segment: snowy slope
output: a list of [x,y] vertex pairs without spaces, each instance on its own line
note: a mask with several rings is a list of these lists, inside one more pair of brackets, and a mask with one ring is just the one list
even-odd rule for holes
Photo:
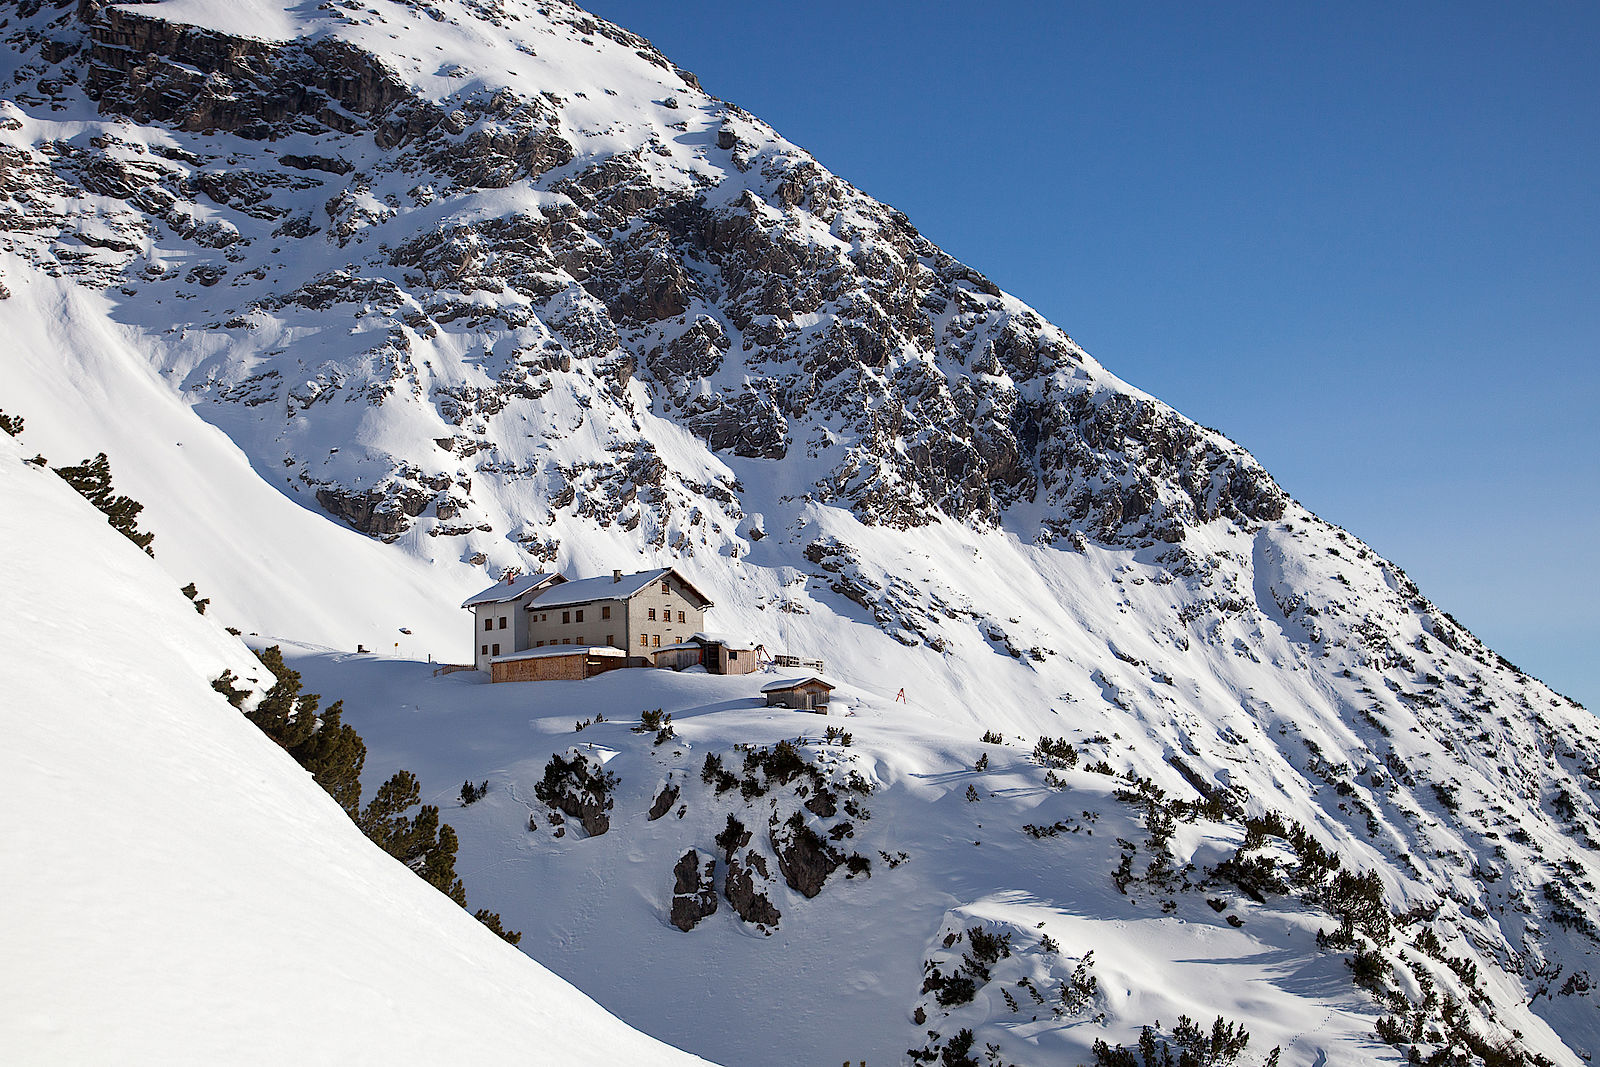
[[[196,581],[223,623],[268,633],[291,633],[352,649],[358,644],[418,655],[460,646],[459,629],[436,612],[438,589],[450,576],[409,555],[373,553],[369,541],[284,497],[252,472],[248,458],[222,433],[200,421],[152,368],[148,341],[107,321],[102,295],[34,273],[7,257],[0,264],[13,296],[0,303],[0,328],[7,338],[5,409],[29,417],[28,443],[60,465],[107,451],[119,489],[146,504],[144,527],[159,530],[157,551],[186,580]],[[401,626],[414,631],[414,640],[399,632]]]
[[0,1058],[9,1063],[220,1063],[454,1062],[488,1058],[595,1064],[701,1062],[638,1034],[479,926],[472,917],[366,841],[328,796],[207,684],[225,669],[250,674],[253,656],[180,596],[173,578],[108,527],[101,516],[51,473],[22,463],[17,445],[0,437],[0,550],[0,647],[5,648],[5,698],[0,703],[0,785],[8,818],[0,829],[5,906],[0,922],[7,963],[0,970]]
[[[501,910],[531,933],[522,947],[634,1022],[716,1057],[756,1058],[768,1033],[804,1048],[826,1025],[754,1018],[756,989],[780,987],[805,1001],[877,1063],[924,1039],[909,1014],[953,916],[1027,898],[1071,922],[1070,951],[1087,944],[1128,1003],[1106,1007],[1108,1037],[1177,1011],[1236,1013],[1285,1046],[1285,1064],[1368,1057],[1376,1015],[1457,996],[1479,1030],[1565,1063],[1600,1050],[1592,962],[1600,945],[1600,731],[1590,715],[1487,650],[1388,561],[1292,501],[1243,449],[1116,378],[1052,326],[756,119],[711,95],[643,40],[564,3],[433,0],[316,5],[164,3],[15,8],[4,21],[9,99],[0,103],[3,406],[29,418],[28,444],[62,463],[107,450],[122,489],[144,500],[164,563],[199,585],[223,623],[337,652],[302,664],[328,696],[353,700],[374,745],[373,772],[410,765],[437,791],[491,775],[506,791],[464,813],[464,849]],[[857,743],[888,789],[867,839],[923,858],[789,908],[772,938],[735,919],[681,935],[663,922],[661,894],[684,847],[710,855],[722,810],[699,799],[670,835],[660,822],[549,848],[523,826],[554,739],[574,718],[676,708],[715,752],[770,739],[773,727],[661,680],[511,692],[423,674],[422,659],[466,660],[472,637],[460,600],[513,568],[585,575],[672,564],[717,602],[708,626],[826,662],[862,708],[888,711]],[[1128,832],[1042,838],[1031,865],[980,861],[1001,839],[963,845],[978,808],[1000,807],[1012,839],[1032,806],[1127,821],[1128,803],[1105,796],[1141,777],[1185,802],[1209,795],[1227,814],[1181,827],[1171,859],[1203,881],[1242,836],[1242,818],[1280,810],[1353,869],[1376,871],[1396,929],[1377,946],[1391,968],[1375,998],[1348,983],[1350,947],[1313,954],[1315,909],[1291,892],[1262,901],[1272,917],[1236,930],[1200,900],[1218,887],[1108,894]],[[995,799],[963,799],[985,729],[1022,743],[1064,735],[1083,756],[1064,800],[1035,767]],[[1083,1052],[1093,1033],[1033,1034],[993,991],[963,1016],[1018,1063]],[[1205,938],[1204,997],[1179,996],[1166,902]],[[661,756],[628,733],[611,746],[633,814],[652,797]],[[691,1019],[659,994],[692,975],[704,1008]],[[599,882],[593,850],[614,856],[615,885]],[[403,660],[343,659],[360,643]],[[593,937],[646,950],[584,953]]]
[[[1127,842],[1146,839],[1134,808],[1114,795],[1127,782],[1083,768],[1050,771],[1028,756],[1034,738],[1007,735],[1005,744],[981,744],[975,731],[846,685],[827,719],[764,706],[758,690],[773,674],[715,678],[702,672],[614,672],[588,682],[490,685],[472,671],[433,678],[424,664],[304,650],[290,659],[317,691],[347,696],[350,716],[371,743],[376,776],[401,765],[425,767],[437,801],[462,835],[462,872],[527,933],[524,947],[637,1027],[726,1063],[771,1063],[771,1048],[805,1049],[810,1061],[902,1062],[904,1051],[969,1026],[1008,1063],[1087,1063],[1095,1039],[1132,1043],[1142,1025],[1187,1014],[1207,1025],[1219,1014],[1249,1028],[1254,1063],[1280,1045],[1282,1064],[1404,1061],[1372,1036],[1381,1009],[1348,979],[1347,955],[1320,950],[1315,934],[1335,927],[1326,912],[1283,897],[1257,903],[1226,882],[1185,890],[1135,881],[1124,895],[1110,878]],[[700,779],[708,753],[740,775],[743,749],[804,735],[803,751],[857,807],[818,817],[794,782],[748,797]],[[841,850],[868,858],[871,872],[850,878],[841,867],[810,900],[787,885],[766,830],[797,813],[822,835],[842,825]],[[618,778],[608,830],[591,836],[535,795],[551,756],[577,748]],[[947,967],[962,956],[943,939],[976,925],[1013,937],[1012,951],[969,1005],[946,1008],[920,990],[927,960]],[[754,879],[782,916],[759,927],[733,913],[720,835],[730,814],[744,822],[772,877]],[[1481,994],[1526,1047],[1564,1064],[1579,1062],[1559,1036],[1578,1021],[1561,1017],[1556,1030],[1522,1005],[1516,981],[1486,970]],[[716,911],[687,933],[670,926],[676,862],[691,848],[703,863],[715,856]],[[1241,844],[1235,819],[1201,820],[1180,827],[1173,853],[1177,867],[1216,865]],[[1088,954],[1098,991],[1076,1010],[1060,1010],[1059,989]],[[1402,947],[1407,967],[1464,1000],[1467,990],[1443,964]],[[1430,926],[1443,934],[1450,955],[1470,951],[1471,928],[1432,921],[1408,926],[1402,945]],[[635,732],[642,711],[672,712],[676,737],[657,746],[652,732]],[[1282,797],[1284,815],[1314,825],[1323,817],[1313,799]],[[488,798],[461,808],[455,783],[488,781]],[[1431,896],[1403,878],[1394,888],[1414,904]],[[678,791],[659,819],[649,817],[665,787]],[[849,747],[826,742],[828,726],[851,732]],[[1150,743],[1124,730],[1131,751],[1146,755]],[[854,793],[841,785],[855,772],[871,789]],[[1024,826],[1058,829],[1031,837]]]

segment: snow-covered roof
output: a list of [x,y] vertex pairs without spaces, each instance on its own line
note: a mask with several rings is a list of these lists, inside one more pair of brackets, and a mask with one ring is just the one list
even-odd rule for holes
[[683,586],[704,601],[704,607],[711,607],[713,603],[672,568],[657,568],[650,570],[620,576],[606,575],[567,581],[536,596],[529,608],[544,609],[598,601],[630,598],[670,574]]
[[727,634],[702,632],[698,632],[690,636],[689,641],[707,644],[718,644],[730,649],[744,651],[753,650],[756,646],[747,639],[739,639]]
[[484,604],[501,603],[513,600],[532,590],[550,582],[563,580],[559,573],[549,573],[538,572],[519,576],[510,582],[502,581],[474,595],[463,602],[462,609]]
[[746,640],[741,641],[724,634],[697,632],[682,642],[653,649],[652,652],[662,652],[674,650],[700,649],[707,645],[719,645],[734,651],[752,651],[756,646]]
[[766,693],[775,691],[792,689],[811,682],[817,683],[831,690],[837,687],[835,683],[819,675],[814,674],[805,676],[795,677],[770,682],[761,688],[761,692]]
[[529,659],[579,654],[598,656],[622,657],[626,656],[626,651],[610,646],[574,645],[556,645],[515,652],[491,658],[491,662],[505,662]]

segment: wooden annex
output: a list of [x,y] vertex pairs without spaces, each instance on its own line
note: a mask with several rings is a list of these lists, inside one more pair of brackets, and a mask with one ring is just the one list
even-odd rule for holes
[[831,693],[835,686],[819,676],[810,675],[774,681],[762,687],[767,706],[780,706],[792,709],[826,714]]
[[684,641],[652,651],[654,667],[681,670],[702,665],[709,674],[732,675],[752,673],[759,669],[759,646],[737,641],[727,636],[697,632]]
[[628,665],[628,657],[621,649],[599,646],[564,645],[530,650],[497,657],[490,661],[491,682],[566,680],[579,681]]

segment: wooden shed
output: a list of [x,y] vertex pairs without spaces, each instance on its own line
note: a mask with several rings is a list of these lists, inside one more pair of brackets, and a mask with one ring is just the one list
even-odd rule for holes
[[711,674],[732,675],[754,673],[758,668],[758,646],[723,635],[697,632],[685,640],[653,651],[653,659],[656,667],[680,670],[702,665]]
[[705,647],[695,642],[683,642],[656,649],[652,653],[654,667],[679,671],[692,667],[701,665],[704,661]]
[[627,665],[628,659],[625,650],[604,646],[560,645],[524,651],[494,658],[490,663],[491,683],[547,680],[583,680]]
[[761,691],[765,696],[767,706],[779,706],[826,715],[831,693],[836,686],[816,674],[774,681],[763,686]]

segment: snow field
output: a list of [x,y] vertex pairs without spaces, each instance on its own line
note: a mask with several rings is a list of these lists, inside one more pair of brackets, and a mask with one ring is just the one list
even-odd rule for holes
[[[898,1062],[905,1049],[967,1025],[1023,1062],[1081,1062],[1096,1038],[1131,1042],[1142,1024],[1188,1014],[1207,1025],[1219,1014],[1245,1023],[1260,1054],[1281,1043],[1286,1064],[1310,1064],[1322,1053],[1392,1061],[1392,1051],[1370,1040],[1375,1008],[1350,982],[1341,957],[1317,949],[1314,934],[1330,920],[1287,901],[1264,906],[1227,891],[1228,913],[1244,919],[1236,930],[1194,894],[1179,894],[1177,910],[1165,915],[1144,886],[1119,895],[1111,881],[1119,836],[1142,842],[1144,833],[1129,806],[1111,797],[1114,780],[1081,769],[1059,772],[1068,786],[1053,790],[1027,754],[1032,738],[985,746],[968,730],[846,686],[835,697],[855,714],[822,717],[763,707],[757,691],[765,676],[717,677],[698,672],[618,671],[581,683],[487,684],[471,671],[432,679],[421,664],[285,648],[309,688],[347,700],[347,718],[369,742],[368,774],[376,780],[400,766],[413,770],[463,840],[459,869],[473,892],[525,934],[524,950],[586,988],[629,1023],[725,1063],[771,1062],[772,1049],[802,1050],[807,1058]],[[718,891],[725,873],[714,837],[734,813],[763,845],[766,825],[801,809],[799,796],[782,788],[746,803],[735,791],[719,796],[698,777],[707,752],[739,774],[738,744],[768,745],[804,734],[807,757],[852,766],[875,786],[841,848],[872,859],[871,877],[846,878],[841,867],[811,901],[786,888],[767,848],[773,879],[763,886],[783,915],[770,935],[740,920],[726,903],[688,934],[669,925],[673,864],[689,848],[718,859]],[[619,780],[608,833],[589,838],[568,818],[558,838],[533,790],[551,756],[575,746],[591,750]],[[1000,962],[974,1002],[947,1014],[919,992],[925,961],[959,961],[962,946],[944,950],[943,936],[979,923],[1013,935],[1014,957]],[[1089,950],[1100,989],[1091,1010],[1063,1019],[1036,1005],[1015,982],[1026,976],[1050,994]],[[1237,846],[1237,832],[1201,823],[1178,835],[1179,862],[1215,863]],[[642,710],[670,711],[677,738],[657,747],[650,733],[632,733]],[[682,790],[667,815],[652,823],[645,812],[669,778]],[[1067,820],[1085,831],[1032,840],[1020,826]],[[454,796],[463,780],[488,779],[490,796],[466,808]],[[822,743],[829,725],[853,733],[849,748]],[[1059,957],[1038,948],[1041,932],[1059,942]],[[1009,1011],[1000,989],[1020,998],[1021,1012]],[[925,1026],[910,1018],[919,1003],[929,1012]],[[881,854],[910,856],[892,869]],[[804,817],[822,831],[836,821]]]

